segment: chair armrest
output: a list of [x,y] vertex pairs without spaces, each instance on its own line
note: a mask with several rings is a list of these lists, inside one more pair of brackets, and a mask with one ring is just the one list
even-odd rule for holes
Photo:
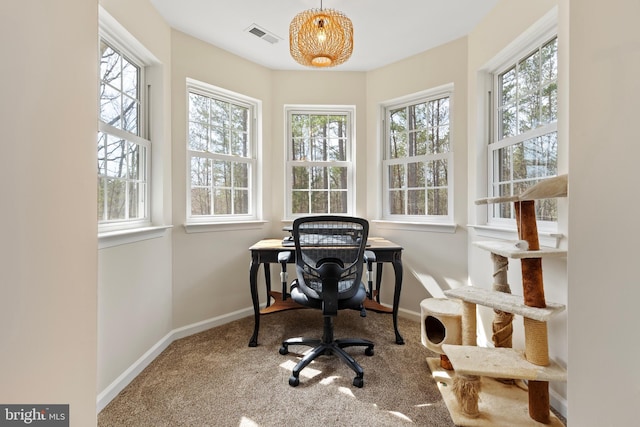
[[369,250],[366,250],[364,254],[364,262],[365,262],[370,265],[371,263],[376,262],[376,256],[374,252]]
[[282,264],[284,263],[284,264],[288,263],[291,257],[292,252],[290,251],[283,251],[278,253],[278,262]]
[[[365,250],[364,257],[364,261],[367,267],[365,273],[366,280],[367,284],[366,289],[368,299],[373,299],[373,284],[372,280],[373,268],[373,263],[376,262],[376,256],[374,252],[369,250]],[[365,317],[366,313],[363,306],[361,313],[361,317]]]
[[292,251],[283,251],[278,253],[278,261],[281,265],[281,270],[280,277],[282,285],[282,297],[284,301],[288,297],[287,288],[288,275],[287,270],[287,263],[291,261]]

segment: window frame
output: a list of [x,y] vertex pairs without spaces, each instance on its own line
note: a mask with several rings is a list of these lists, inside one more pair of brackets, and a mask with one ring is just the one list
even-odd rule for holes
[[[488,122],[487,141],[485,145],[486,159],[487,197],[492,198],[500,196],[494,191],[498,181],[494,181],[494,177],[498,172],[498,165],[495,164],[494,155],[498,150],[545,135],[556,134],[556,156],[561,151],[559,146],[557,92],[556,96],[556,117],[555,121],[544,124],[516,135],[498,139],[500,127],[500,105],[498,99],[500,95],[499,81],[500,75],[512,68],[553,40],[559,38],[556,21],[541,22],[541,29],[527,34],[524,40],[517,42],[497,59],[493,60],[494,66],[486,68],[486,84],[489,89],[488,98]],[[496,217],[495,212],[500,209],[500,204],[486,206],[486,226],[493,227],[515,229],[517,225],[515,218]],[[554,233],[557,229],[557,221],[547,221],[538,219],[538,228],[543,232]],[[556,85],[559,80],[559,73],[556,72]],[[550,175],[545,177],[556,176],[560,173],[557,169],[556,175]],[[556,159],[558,170],[560,166],[558,159]],[[557,63],[557,50],[556,52],[556,67]]]
[[[422,225],[431,225],[438,226],[432,231],[445,231],[449,229],[439,229],[443,226],[450,226],[454,224],[454,149],[455,145],[454,130],[454,83],[450,83],[401,97],[386,101],[380,104],[381,124],[381,198],[380,202],[381,220],[393,223],[400,223]],[[389,155],[390,127],[390,111],[400,108],[438,100],[447,97],[449,104],[448,114],[449,120],[449,150],[445,153],[428,154],[400,159],[391,159]],[[435,160],[447,160],[447,215],[429,215],[391,214],[389,202],[389,165],[414,163],[417,158],[423,163]],[[424,186],[425,190],[430,187]]]
[[[347,187],[346,191],[347,197],[347,213],[335,213],[342,215],[355,215],[356,190],[355,186],[356,166],[355,162],[356,140],[355,124],[356,110],[356,105],[285,105],[285,145],[285,216],[288,221],[299,217],[315,215],[331,214],[330,209],[330,202],[328,202],[328,212],[322,213],[293,213],[293,184],[292,179],[294,166],[319,166],[323,167],[340,166],[345,166],[347,170]],[[315,161],[293,160],[292,133],[292,118],[293,114],[314,115],[346,115],[346,144],[345,155],[346,161]]]
[[[260,220],[261,210],[259,194],[258,178],[260,173],[259,157],[262,104],[260,100],[222,88],[195,79],[187,78],[185,95],[186,99],[186,134],[185,139],[186,161],[186,221],[185,226],[188,232],[199,231],[207,231],[206,229],[189,227],[194,226],[255,222]],[[192,187],[191,172],[191,159],[195,153],[200,153],[201,157],[245,163],[250,165],[248,180],[248,214],[230,214],[192,215],[191,194]],[[189,114],[189,98],[191,93],[239,106],[248,109],[250,115],[247,121],[250,155],[246,157],[241,157],[230,154],[221,154],[209,153],[195,150],[191,150],[189,143],[190,123]]]
[[[144,149],[144,156],[139,157],[138,166],[141,175],[138,180],[144,187],[138,202],[141,213],[140,217],[111,220],[104,220],[98,219],[98,231],[101,235],[125,230],[147,228],[151,226],[151,180],[152,142],[150,138],[149,95],[150,90],[147,78],[147,69],[153,65],[150,56],[141,45],[122,29],[117,27],[112,18],[106,16],[105,12],[101,11],[98,44],[104,42],[123,58],[137,67],[139,71],[137,86],[139,106],[137,121],[138,135],[106,123],[102,121],[98,113],[98,135],[101,133],[131,142]],[[101,74],[98,73],[98,89],[101,85]],[[98,112],[100,111],[100,104],[98,104]]]

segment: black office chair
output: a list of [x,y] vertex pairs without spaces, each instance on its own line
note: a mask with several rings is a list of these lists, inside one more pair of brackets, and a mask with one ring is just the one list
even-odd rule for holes
[[[352,384],[359,388],[363,386],[363,370],[353,357],[346,352],[343,348],[354,346],[364,346],[366,356],[373,356],[374,343],[364,339],[333,339],[333,318],[340,309],[351,309],[360,310],[363,318],[366,314],[363,305],[367,292],[361,280],[365,263],[365,251],[368,234],[368,223],[365,219],[340,216],[318,216],[295,219],[293,226],[293,235],[295,243],[295,258],[297,278],[291,285],[290,295],[293,300],[302,305],[323,310],[324,327],[322,340],[310,338],[291,338],[283,341],[280,354],[287,355],[289,345],[302,345],[314,348],[302,358],[293,369],[289,384],[294,387],[299,385],[299,372],[320,355],[336,354],[357,374]],[[371,269],[373,254],[368,250],[366,264]]]

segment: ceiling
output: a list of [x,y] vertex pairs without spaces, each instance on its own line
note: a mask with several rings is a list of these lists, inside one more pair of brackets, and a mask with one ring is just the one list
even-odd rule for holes
[[[347,71],[368,71],[403,59],[464,36],[495,6],[499,0],[322,0],[322,8],[335,9],[344,13],[352,20],[354,28],[354,49],[351,58],[343,64],[326,70]],[[288,37],[289,24],[295,15],[306,9],[320,8],[320,0],[152,0],[151,2],[170,25],[176,29],[254,62],[274,70],[297,70],[310,69],[296,63],[289,54]],[[255,25],[278,41],[273,44],[247,31]]]

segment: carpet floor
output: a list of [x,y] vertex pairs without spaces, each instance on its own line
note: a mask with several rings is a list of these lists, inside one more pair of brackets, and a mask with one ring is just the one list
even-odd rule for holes
[[318,310],[290,310],[261,317],[261,326],[257,347],[249,347],[248,342],[253,330],[253,316],[248,317],[175,341],[102,410],[98,417],[98,427],[125,426],[214,426],[271,427],[287,425],[296,426],[393,426],[412,425],[438,427],[449,427],[454,425],[426,362],[426,357],[438,357],[421,345],[420,323],[399,317],[399,329],[405,340],[405,345],[396,345],[391,315],[368,311],[366,319],[359,317],[359,312],[346,310],[340,312],[335,320],[335,338],[359,337],[375,342],[374,356],[365,356],[363,348],[352,348],[348,350],[364,369],[364,388],[357,388],[352,385],[354,372],[336,356],[322,356],[302,371],[298,388],[289,386],[288,381],[292,368],[307,347],[290,347],[290,354],[280,355],[278,351],[283,339],[298,336],[320,337],[322,332],[322,318]]

